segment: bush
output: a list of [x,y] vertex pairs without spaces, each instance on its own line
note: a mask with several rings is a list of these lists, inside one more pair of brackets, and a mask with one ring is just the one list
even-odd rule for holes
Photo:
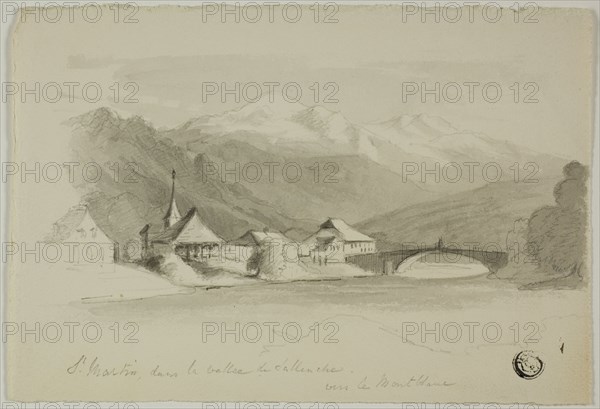
[[161,265],[164,261],[164,256],[160,255],[155,255],[148,258],[142,260],[141,263],[144,267],[152,271],[159,272],[160,272],[160,267]]
[[160,273],[169,279],[174,285],[193,286],[197,284],[199,276],[192,267],[187,264],[178,256],[174,254],[169,254],[162,260],[159,267]]

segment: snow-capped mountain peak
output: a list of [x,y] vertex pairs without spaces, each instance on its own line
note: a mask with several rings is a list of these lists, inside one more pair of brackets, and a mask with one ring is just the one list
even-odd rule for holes
[[206,115],[193,120],[180,127],[174,141],[188,147],[199,143],[223,143],[232,140],[253,144],[261,149],[268,149],[276,145],[275,151],[285,148],[293,153],[311,157],[359,155],[365,156],[382,166],[400,173],[404,162],[427,163],[440,163],[487,162],[512,163],[521,156],[535,157],[539,154],[504,141],[494,139],[479,133],[459,129],[443,118],[426,114],[408,115],[399,115],[382,122],[360,125],[350,122],[343,114],[318,105],[309,107],[300,103],[288,103],[284,101],[271,102],[267,97],[248,105],[216,115]]
[[460,131],[443,118],[436,116],[431,116],[424,114],[419,114],[415,115],[399,115],[388,120],[370,125],[373,127],[379,127],[383,129],[389,129],[391,128],[399,132],[403,132],[411,135],[420,136],[434,137],[442,135],[455,133]]

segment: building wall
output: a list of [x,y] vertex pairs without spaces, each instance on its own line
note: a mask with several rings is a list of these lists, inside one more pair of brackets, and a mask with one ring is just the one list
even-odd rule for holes
[[64,241],[62,242],[54,242],[48,243],[49,249],[45,257],[48,261],[55,262],[62,261],[66,263],[77,265],[96,265],[100,266],[111,265],[115,264],[116,254],[115,244],[111,243],[85,242],[71,241]]
[[151,243],[150,245],[150,249],[149,256],[160,255],[164,256],[174,252],[173,247],[171,244],[156,243]]
[[309,252],[309,256],[313,261],[318,262],[319,255],[323,261],[326,256],[328,261],[335,262],[345,262],[346,257],[362,254],[372,254],[377,252],[375,242],[371,241],[357,242],[348,242],[334,241],[332,244],[324,246],[316,246]]
[[310,252],[309,256],[310,256],[314,263],[319,263],[319,257],[324,264],[326,258],[328,262],[344,262],[346,257],[344,243],[339,240],[335,240],[329,244],[323,245],[323,244],[315,246]]
[[257,251],[257,246],[245,245],[229,244],[223,245],[222,253],[223,257],[228,260],[239,261],[246,261]]
[[67,239],[63,241],[63,245],[68,248],[68,252],[73,252],[67,257],[77,264],[113,264],[116,258],[115,245],[97,225],[87,211],[85,216],[78,226],[74,229]]
[[217,258],[221,257],[221,245],[217,243],[176,243],[174,249],[175,253],[183,259],[197,260],[201,260]]
[[96,224],[88,213],[86,213],[83,219],[75,229],[71,233],[68,238],[63,241],[70,242],[80,242],[84,243],[89,242],[103,243],[107,243],[112,242],[100,228]]
[[376,251],[375,241],[365,241],[363,242],[346,242],[344,246],[345,250],[345,253],[347,256],[359,254],[368,254],[377,252]]

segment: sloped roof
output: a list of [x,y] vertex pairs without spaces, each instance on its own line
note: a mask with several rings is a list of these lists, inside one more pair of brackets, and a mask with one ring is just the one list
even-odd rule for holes
[[84,218],[87,211],[87,207],[82,205],[78,205],[70,208],[67,213],[55,222],[53,226],[54,230],[46,238],[47,241],[62,241],[67,239],[76,228],[80,225]]
[[273,240],[277,240],[283,242],[288,242],[292,241],[282,234],[282,233],[274,231],[267,231],[249,230],[244,234],[236,239],[231,241],[230,244],[239,245],[247,245],[249,246],[258,245],[264,240],[268,238]]
[[113,241],[98,224],[91,215],[87,206],[80,204],[70,208],[65,215],[53,223],[53,231],[46,235],[43,240],[47,242],[60,242],[69,239],[77,229],[79,229],[86,219],[87,217],[89,223],[99,231],[101,236],[98,237],[108,240]]
[[325,240],[332,240],[336,238],[342,238],[341,234],[338,230],[331,228],[320,228],[318,231],[307,238],[303,242],[303,244],[310,246],[314,245],[318,242],[322,242]]
[[333,242],[338,239],[337,237],[333,236],[330,236],[326,237],[317,237],[315,241],[321,245],[324,245],[329,244]]
[[[165,243],[179,242],[184,243],[215,243],[224,241],[211,230],[207,226],[203,224],[199,216],[197,209],[193,206],[185,216],[176,223],[165,230],[155,235],[150,238],[150,242]],[[185,237],[182,237],[185,232]]]
[[[329,234],[334,234],[330,229],[335,229],[342,236],[337,236],[346,241],[375,241],[374,239],[364,234],[359,232],[350,226],[344,221],[342,219],[334,218],[330,218],[320,225],[321,230],[317,233],[317,237],[321,237],[325,237]],[[319,233],[325,230],[325,232],[320,236]]]
[[341,232],[334,228],[322,228],[314,234],[315,238],[318,239],[339,238],[344,239],[344,238]]

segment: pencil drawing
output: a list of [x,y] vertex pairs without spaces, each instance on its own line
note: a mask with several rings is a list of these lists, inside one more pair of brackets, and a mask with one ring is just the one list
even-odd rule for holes
[[[197,276],[225,273],[267,280],[345,277],[377,275],[424,278],[412,268],[445,260],[444,269],[430,275],[437,278],[476,275],[512,280],[522,288],[582,286],[587,276],[586,255],[586,195],[587,171],[585,166],[509,144],[502,144],[482,135],[460,132],[443,119],[424,116],[394,118],[370,129],[349,123],[342,115],[319,106],[307,107],[296,103],[292,108],[262,101],[220,115],[191,120],[174,129],[158,130],[141,117],[125,118],[105,107],[68,120],[73,132],[73,160],[84,162],[92,159],[104,165],[104,174],[116,163],[131,164],[123,184],[106,177],[91,185],[80,179],[74,182],[83,194],[88,219],[99,224],[98,231],[109,231],[113,243],[121,243],[114,252],[117,262],[132,262],[161,271],[161,264],[171,253],[185,271],[191,267]],[[449,135],[465,144],[463,151],[451,151],[452,163],[465,163],[468,150],[478,143],[487,157],[496,157],[495,163],[544,163],[544,169],[536,168],[536,186],[520,186],[508,177],[488,183],[452,184],[455,193],[446,192],[447,186],[424,180],[401,182],[407,175],[389,156],[413,158],[410,163],[435,170],[435,163],[420,154],[425,151],[442,159],[450,148],[442,142]],[[563,165],[564,180],[558,182],[554,190],[556,206],[542,208]],[[299,176],[325,163],[330,169],[328,178],[315,173]],[[294,179],[275,173],[293,163]],[[275,169],[274,175],[261,174],[267,163]],[[393,144],[386,132],[399,132]],[[556,244],[546,240],[556,236]],[[211,283],[202,279],[190,282]],[[354,221],[354,228],[344,218]]]
[[80,402],[155,402],[157,408],[187,403],[208,407],[284,407],[332,408],[344,403],[419,406],[457,402],[508,406],[589,404],[593,401],[594,289],[594,190],[597,186],[593,141],[597,15],[590,9],[540,7],[531,2],[423,6],[409,1],[402,4],[299,3],[109,4],[90,4],[84,7],[50,4],[35,22],[36,6],[17,14],[11,37],[10,81],[1,85],[11,108],[10,158],[1,171],[10,195],[8,240],[1,250],[7,269],[7,391],[10,399],[32,402]]

